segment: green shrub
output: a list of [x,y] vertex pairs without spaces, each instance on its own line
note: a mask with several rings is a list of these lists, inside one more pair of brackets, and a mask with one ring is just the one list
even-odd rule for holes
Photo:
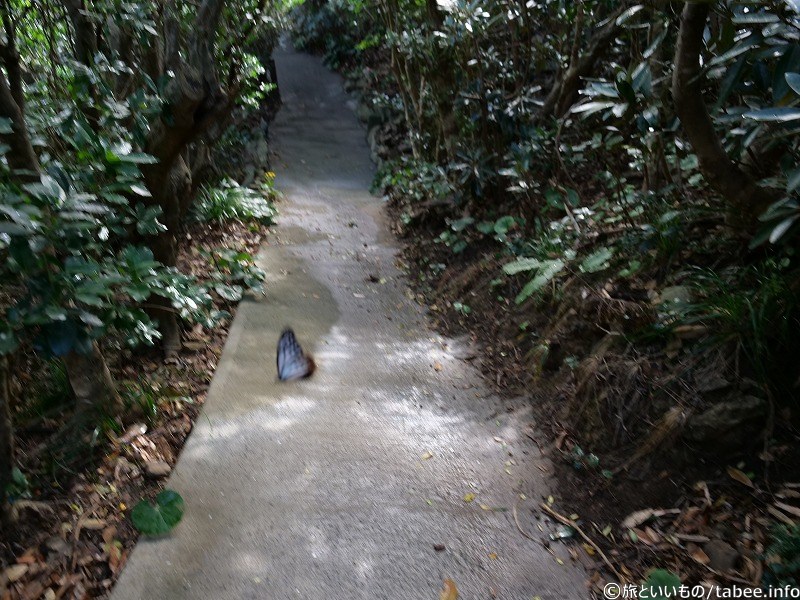
[[272,224],[277,213],[271,200],[267,197],[271,189],[260,192],[241,186],[234,181],[227,179],[219,187],[207,188],[202,191],[194,206],[194,217],[201,221],[229,221],[233,220],[246,221],[255,221],[267,225]]
[[766,550],[768,570],[765,574],[764,581],[767,586],[772,587],[796,586],[800,572],[800,525],[789,528],[783,525],[779,525],[774,529],[772,542]]

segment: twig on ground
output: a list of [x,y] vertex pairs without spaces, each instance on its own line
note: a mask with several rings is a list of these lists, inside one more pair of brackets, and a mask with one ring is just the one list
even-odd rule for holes
[[616,569],[608,558],[595,542],[571,519],[560,514],[545,503],[540,503],[541,508],[552,517],[563,524],[572,528],[595,550],[615,576],[618,578],[619,582],[623,584],[627,583],[626,578]]
[[512,512],[515,523],[518,529],[523,536],[533,541],[540,541],[524,531],[519,521],[517,511],[517,506],[520,500],[521,500],[521,496],[518,496],[512,508]]

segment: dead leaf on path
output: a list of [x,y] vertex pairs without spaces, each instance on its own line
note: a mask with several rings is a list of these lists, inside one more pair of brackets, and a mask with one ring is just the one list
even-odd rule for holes
[[442,371],[443,367],[441,363],[437,361],[438,362],[434,362],[434,370],[438,372]]
[[459,596],[457,588],[455,583],[450,579],[445,579],[444,584],[444,588],[440,594],[439,600],[458,600]]
[[727,468],[727,472],[730,477],[740,483],[754,489],[755,487],[753,483],[748,475],[736,468],[729,466]]
[[469,492],[471,493],[466,493],[463,498],[464,502],[469,503],[473,501],[475,499],[476,495],[475,493]]
[[493,560],[495,560],[499,557],[498,556],[496,552],[492,552],[488,554],[488,557]]
[[431,459],[434,455],[432,452],[428,451],[421,456],[422,461],[423,460],[427,460]]
[[489,505],[485,504],[479,504],[480,508],[485,511],[492,511],[492,509]]

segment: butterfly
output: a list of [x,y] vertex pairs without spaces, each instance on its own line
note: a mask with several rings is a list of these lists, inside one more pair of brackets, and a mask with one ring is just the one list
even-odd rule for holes
[[277,368],[279,381],[290,381],[310,377],[315,370],[316,366],[312,357],[304,352],[298,342],[292,329],[287,327],[282,333],[279,339],[277,349]]

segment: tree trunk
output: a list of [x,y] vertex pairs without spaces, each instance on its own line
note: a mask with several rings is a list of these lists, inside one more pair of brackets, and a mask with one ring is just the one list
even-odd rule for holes
[[[580,88],[581,78],[592,75],[596,63],[600,60],[611,44],[620,27],[616,23],[617,19],[628,6],[625,2],[609,15],[607,24],[596,31],[589,41],[587,50],[583,55],[578,57],[574,52],[569,66],[560,78],[556,81],[545,99],[541,112],[542,116],[553,116],[557,118],[563,117],[576,101]],[[576,31],[576,40],[579,40],[581,32]],[[574,44],[573,48],[577,48],[579,44]]]
[[5,529],[12,526],[14,520],[10,504],[7,497],[7,490],[13,479],[12,475],[14,460],[14,438],[10,404],[9,373],[9,362],[7,356],[0,356],[0,521]]
[[80,420],[87,416],[100,414],[106,416],[116,416],[123,410],[123,403],[98,344],[94,341],[91,353],[81,354],[73,351],[61,358],[66,368],[69,381],[75,395],[76,401],[75,419]]
[[675,53],[672,83],[672,93],[676,111],[685,132],[698,158],[699,164],[705,178],[717,192],[721,194],[728,206],[728,223],[734,228],[743,232],[752,232],[758,222],[758,216],[779,197],[771,190],[759,187],[754,179],[733,162],[727,154],[715,129],[702,96],[700,64],[700,55],[703,45],[703,35],[710,6],[706,3],[687,3],[682,12],[680,29]]
[[24,114],[24,104],[20,71],[19,58],[13,45],[9,42],[8,46],[3,47],[2,57],[4,66],[9,74],[8,80],[0,70],[0,116],[11,120],[12,132],[0,135],[0,139],[11,148],[5,155],[12,169],[20,180],[25,181],[38,180],[40,171],[39,161],[31,142]]

